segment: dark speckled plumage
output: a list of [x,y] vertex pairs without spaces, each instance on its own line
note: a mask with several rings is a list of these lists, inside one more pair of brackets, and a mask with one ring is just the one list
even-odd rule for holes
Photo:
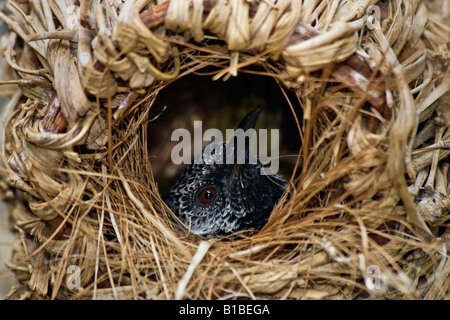
[[[245,164],[224,164],[210,163],[207,158],[203,158],[201,163],[188,166],[172,189],[166,202],[173,212],[189,229],[192,234],[208,237],[221,236],[244,230],[259,230],[265,225],[275,204],[283,194],[286,184],[282,178],[276,174],[262,175],[260,170],[262,165],[259,161],[251,161],[255,156],[250,154],[247,147]],[[245,117],[238,127],[244,130],[254,127],[259,110],[255,110]],[[200,200],[204,190],[214,190],[214,200],[206,204]],[[222,143],[222,153],[226,154],[226,145],[231,142]],[[221,152],[211,155],[215,158],[223,156]]]

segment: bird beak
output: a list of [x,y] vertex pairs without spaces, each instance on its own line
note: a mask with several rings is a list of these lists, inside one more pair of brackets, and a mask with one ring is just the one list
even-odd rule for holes
[[[232,156],[234,161],[233,162],[233,166],[231,170],[229,178],[229,182],[233,181],[235,178],[239,178],[239,174],[242,167],[242,163],[238,163],[238,159],[244,159],[244,163],[249,159],[250,153],[250,140],[254,130],[246,134],[248,129],[254,129],[260,112],[259,107],[249,113],[243,118],[238,126],[236,131],[232,138],[231,142],[233,143],[233,148],[229,151],[233,152]],[[239,135],[243,135],[241,136],[245,139],[239,139]],[[244,146],[237,144],[242,144],[243,142]]]
[[237,129],[242,129],[244,132],[248,130],[249,129],[254,129],[260,112],[260,109],[258,108],[248,113],[241,121]]

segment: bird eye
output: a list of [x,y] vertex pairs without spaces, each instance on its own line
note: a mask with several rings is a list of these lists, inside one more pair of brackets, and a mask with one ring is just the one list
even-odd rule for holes
[[206,188],[205,188],[199,193],[198,198],[201,203],[206,205],[212,203],[216,198],[217,194],[217,190],[213,187],[208,187]]

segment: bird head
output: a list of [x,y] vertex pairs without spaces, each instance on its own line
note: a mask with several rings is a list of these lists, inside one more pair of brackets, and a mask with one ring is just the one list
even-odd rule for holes
[[197,155],[193,163],[186,168],[177,182],[172,188],[166,202],[173,212],[188,228],[192,234],[208,237],[221,236],[244,230],[260,230],[267,221],[274,206],[283,194],[286,183],[280,176],[272,173],[265,172],[258,158],[249,151],[250,140],[259,114],[258,108],[245,116],[240,123],[231,140],[227,142],[212,143],[206,147],[201,154]]

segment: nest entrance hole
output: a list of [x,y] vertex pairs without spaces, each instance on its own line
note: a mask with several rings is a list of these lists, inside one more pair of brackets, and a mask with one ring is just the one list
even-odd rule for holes
[[[225,81],[213,81],[210,76],[191,74],[181,77],[164,88],[159,92],[153,104],[149,116],[151,120],[148,125],[148,152],[154,177],[158,184],[162,198],[165,198],[187,164],[175,165],[171,158],[171,152],[173,148],[179,141],[171,141],[171,136],[173,131],[180,128],[187,129],[194,138],[194,121],[202,121],[202,133],[206,130],[212,128],[218,128],[226,141],[226,129],[235,129],[243,117],[249,112],[257,108],[262,109],[255,129],[267,129],[269,148],[271,141],[271,129],[279,129],[279,145],[278,149],[279,157],[279,172],[287,181],[291,177],[301,146],[301,133],[292,112],[296,112],[297,119],[301,119],[301,108],[295,93],[279,84],[270,76],[257,75],[249,73],[239,73],[237,77],[232,77]],[[193,139],[191,139],[191,157],[195,156],[193,149]],[[266,153],[271,156],[271,149]]]

